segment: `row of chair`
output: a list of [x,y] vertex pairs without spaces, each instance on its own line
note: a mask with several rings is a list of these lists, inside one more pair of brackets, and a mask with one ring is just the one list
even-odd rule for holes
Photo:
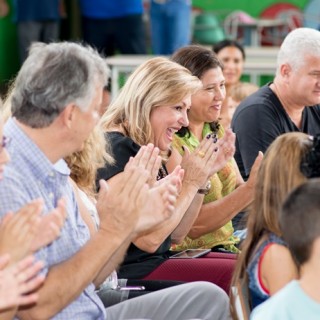
[[[302,12],[295,8],[280,10],[275,16],[273,11],[266,10],[261,16],[260,18],[254,18],[245,12],[237,10],[230,13],[221,21],[217,14],[210,12],[198,12],[194,15],[193,28],[193,41],[202,44],[213,44],[227,38],[232,39],[236,39],[246,45],[260,46],[261,45],[268,45],[279,46],[288,32],[303,25],[304,16]],[[257,34],[255,43],[252,43],[253,40],[249,37],[252,32]]]

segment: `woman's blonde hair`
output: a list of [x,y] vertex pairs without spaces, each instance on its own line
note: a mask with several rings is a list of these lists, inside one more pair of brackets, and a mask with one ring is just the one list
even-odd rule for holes
[[3,99],[3,102],[1,108],[0,116],[1,115],[4,122],[5,122],[10,118],[12,113],[11,111],[12,97],[14,92],[15,86],[15,79],[13,79],[9,84],[8,90]]
[[[291,132],[279,136],[269,147],[266,152],[258,173],[254,201],[248,217],[247,226],[247,236],[243,242],[232,281],[231,287],[237,285],[241,279],[247,282],[247,275],[246,270],[250,260],[255,251],[256,247],[263,235],[271,232],[279,236],[282,235],[279,224],[279,216],[281,207],[283,202],[289,193],[295,188],[307,180],[300,170],[302,160],[307,153],[312,147],[313,143],[307,134],[296,132]],[[231,309],[234,319],[237,319],[234,313],[234,301],[232,293],[231,296]]]
[[121,127],[128,136],[135,142],[140,145],[144,145],[152,141],[153,134],[150,122],[150,115],[152,110],[159,106],[173,105],[182,101],[186,96],[194,94],[198,90],[202,88],[201,81],[196,77],[191,75],[190,71],[176,63],[164,57],[157,57],[149,60],[138,67],[129,77],[117,98],[112,102],[105,113],[102,118],[102,124],[105,131],[111,130],[117,127]]
[[86,141],[85,141],[83,149],[80,151],[75,152],[69,156],[65,158],[66,163],[67,162],[71,172],[70,176],[80,189],[84,191],[88,195],[94,197],[96,193],[96,182],[97,170],[105,165],[106,163],[111,164],[114,162],[110,152],[110,148],[108,143],[104,136],[104,135],[100,122],[94,129],[91,133]]

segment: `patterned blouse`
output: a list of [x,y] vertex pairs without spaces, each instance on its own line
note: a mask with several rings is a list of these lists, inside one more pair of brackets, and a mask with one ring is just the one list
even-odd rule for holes
[[[233,235],[234,230],[232,225],[232,221],[229,221],[222,227],[214,231],[208,233],[196,239],[192,239],[187,236],[180,245],[172,245],[170,249],[175,251],[188,249],[201,248],[211,248],[222,245],[228,251],[236,252],[240,251],[235,246],[239,241],[239,239]],[[204,198],[203,204],[209,203],[222,198],[232,192],[236,188],[237,176],[235,168],[235,160],[231,159],[226,165],[225,167],[211,177],[211,188],[209,193]],[[182,137],[175,135],[172,145],[182,156],[184,152],[181,146],[186,145],[191,152],[197,148],[200,143],[196,137],[191,132],[189,137],[189,135]],[[209,124],[205,123],[202,135],[204,138],[208,133],[212,133]],[[223,137],[225,131],[220,124],[217,136],[219,138]]]

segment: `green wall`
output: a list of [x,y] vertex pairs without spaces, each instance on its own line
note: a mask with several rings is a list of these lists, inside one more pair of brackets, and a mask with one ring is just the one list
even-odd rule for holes
[[[12,0],[9,0],[10,8],[10,12],[9,16],[0,19],[0,95],[7,90],[8,81],[14,78],[19,69],[20,65],[17,41],[16,26],[12,18]],[[68,19],[61,19],[61,34],[60,36],[61,40],[80,40],[80,17],[78,5],[78,0],[65,0]]]
[[[17,42],[16,29],[15,25],[12,21],[11,13],[10,15],[4,18],[0,18],[0,82],[6,82],[12,78],[19,69],[19,62]],[[11,1],[9,1],[9,2],[11,6]]]
[[[17,46],[16,31],[15,25],[12,21],[11,15],[5,18],[0,18],[0,94],[1,92],[1,86],[9,80],[13,78],[18,70],[19,66],[19,62]],[[229,13],[234,10],[241,10],[245,11],[254,17],[258,17],[261,12],[273,4],[282,2],[284,1],[266,0],[193,0],[192,2],[194,7],[197,7],[206,11],[214,11],[222,19]],[[63,39],[74,38],[78,38],[79,32],[79,27],[80,23],[77,10],[77,0],[69,0],[65,2],[68,4],[69,17],[68,22],[71,32],[68,34],[62,37]],[[303,9],[309,0],[288,0],[285,2],[289,2]],[[11,6],[12,0],[8,0]]]
[[242,10],[246,12],[254,17],[259,17],[260,13],[270,6],[277,3],[281,3],[285,2],[290,3],[302,9],[303,9],[310,0],[289,0],[285,1],[267,0],[193,0],[192,2],[194,7],[197,7],[204,10],[217,11],[223,15],[228,13],[234,10]]

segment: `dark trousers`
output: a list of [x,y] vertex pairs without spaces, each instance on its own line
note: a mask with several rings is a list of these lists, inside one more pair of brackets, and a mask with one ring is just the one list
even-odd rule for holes
[[93,19],[85,17],[82,17],[83,38],[86,43],[98,49],[98,51],[103,53],[107,56],[114,55],[116,50],[118,50],[123,54],[146,54],[146,39],[145,26],[142,17],[139,13],[138,15],[130,15],[125,17],[108,19]]
[[59,27],[60,21],[27,21],[25,22],[18,22],[17,27],[18,38],[18,42],[20,58],[22,64],[27,57],[30,45],[34,42],[39,42],[37,41],[48,43],[53,41],[57,41],[59,37]]

